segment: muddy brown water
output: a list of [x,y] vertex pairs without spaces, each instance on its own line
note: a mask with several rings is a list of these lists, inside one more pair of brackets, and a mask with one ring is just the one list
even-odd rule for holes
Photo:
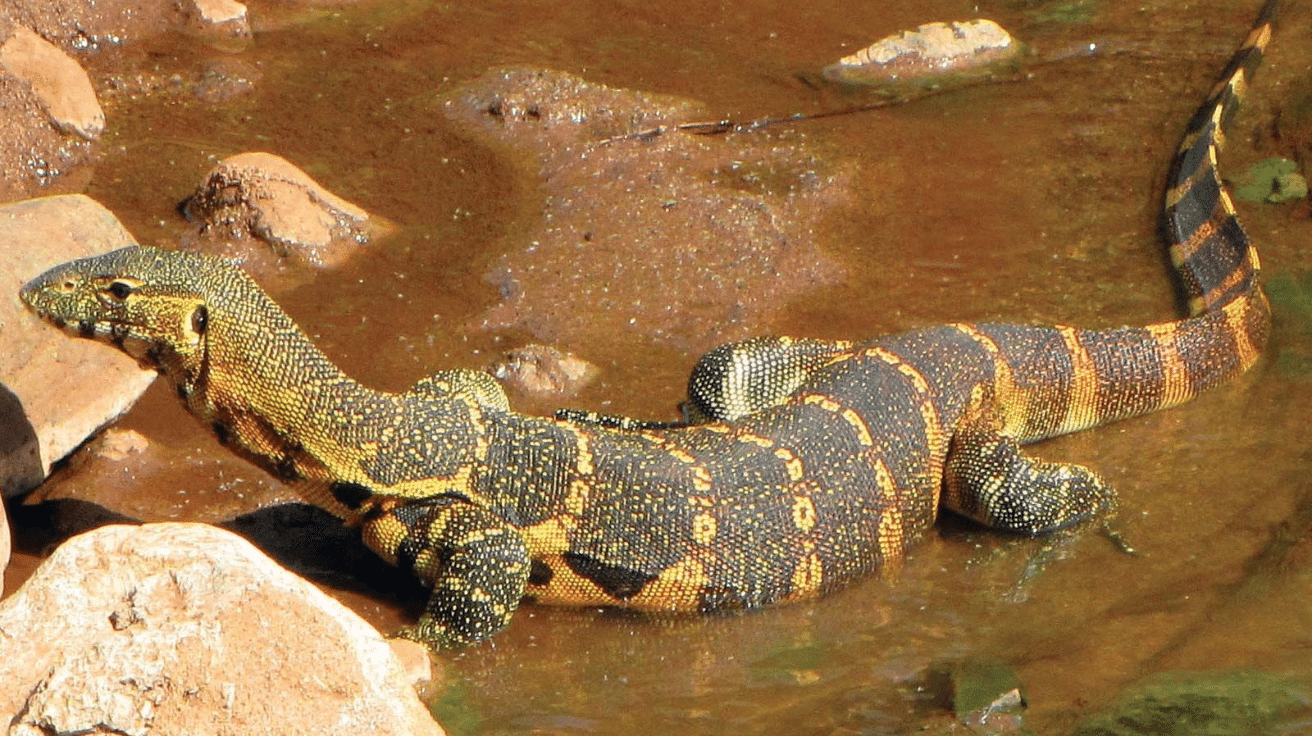
[[[846,268],[846,279],[794,299],[756,332],[850,338],[955,320],[1055,321],[1093,327],[1160,321],[1176,307],[1155,231],[1163,177],[1180,130],[1250,22],[1256,2],[1143,3],[895,2],[603,2],[441,4],[406,0],[302,10],[251,2],[258,33],[243,50],[181,38],[155,39],[92,59],[94,70],[126,81],[106,101],[111,126],[89,193],[112,209],[144,243],[171,243],[186,227],[173,208],[217,158],[247,150],[268,150],[298,163],[331,190],[398,224],[399,231],[341,269],[308,278],[279,299],[347,372],[370,384],[399,390],[437,368],[483,365],[499,351],[534,339],[530,333],[479,329],[478,317],[499,299],[486,274],[540,213],[540,192],[521,164],[476,143],[438,114],[437,99],[490,67],[518,63],[573,72],[595,82],[700,99],[715,116],[737,119],[840,108],[858,97],[798,80],[885,34],[933,20],[993,17],[1047,56],[1066,56],[1016,83],[982,86],[882,111],[773,128],[750,135],[806,145],[855,167],[856,204],[826,216],[813,237]],[[921,542],[902,569],[818,601],[740,615],[660,620],[603,612],[524,608],[507,631],[485,645],[441,656],[446,684],[433,708],[452,733],[892,733],[949,729],[951,717],[938,675],[964,659],[1003,663],[1025,686],[1028,725],[1039,733],[1060,732],[1146,674],[1170,671],[1254,669],[1311,683],[1312,473],[1307,416],[1312,409],[1312,230],[1305,205],[1242,205],[1243,220],[1259,247],[1275,304],[1277,330],[1268,357],[1246,378],[1182,408],[1039,445],[1040,456],[1088,463],[1120,490],[1119,527],[1139,552],[1131,557],[1091,532],[1050,543],[998,535],[949,518]],[[158,385],[120,425],[143,433],[161,452],[117,474],[65,472],[131,517],[215,519],[251,496],[268,501],[291,495],[216,446]],[[621,331],[585,327],[557,341],[602,367],[602,378],[570,404],[643,416],[669,416],[696,353]],[[1310,94],[1309,8],[1293,3],[1221,164],[1227,173],[1284,151],[1272,135],[1275,112]],[[327,587],[386,630],[414,614],[415,592],[396,596],[348,582]],[[220,86],[207,101],[188,86],[200,78]],[[1031,579],[1025,571],[1042,554],[1055,558]],[[520,403],[541,412],[554,402]]]

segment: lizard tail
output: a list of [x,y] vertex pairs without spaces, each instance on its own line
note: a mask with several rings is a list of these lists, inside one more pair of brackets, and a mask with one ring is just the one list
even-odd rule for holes
[[1270,39],[1280,0],[1267,0],[1247,38],[1231,60],[1210,94],[1191,119],[1170,170],[1162,220],[1171,258],[1176,269],[1190,313],[1196,315],[1216,309],[1255,292],[1260,265],[1258,255],[1238,221],[1233,204],[1219,177],[1217,155],[1225,140],[1225,134]]

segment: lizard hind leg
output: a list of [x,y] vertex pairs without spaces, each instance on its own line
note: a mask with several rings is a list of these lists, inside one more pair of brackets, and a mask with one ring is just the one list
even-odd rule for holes
[[760,410],[781,404],[818,370],[852,347],[851,342],[784,337],[758,337],[719,346],[703,355],[693,369],[688,384],[689,413],[694,423],[722,420],[736,420]]
[[1059,530],[1093,518],[1105,518],[1115,510],[1117,498],[1113,490],[1092,470],[1076,464],[1043,462],[1024,454],[1015,438],[1001,434],[994,423],[981,417],[965,423],[953,436],[944,468],[944,507],[989,527],[1034,536]]
[[488,638],[508,624],[526,589],[531,564],[526,543],[519,531],[491,512],[460,498],[440,497],[430,500],[394,505],[362,523],[362,533],[367,546],[400,568],[410,571],[432,590],[427,606],[416,625],[397,632],[399,637],[414,640],[436,650],[468,645]]

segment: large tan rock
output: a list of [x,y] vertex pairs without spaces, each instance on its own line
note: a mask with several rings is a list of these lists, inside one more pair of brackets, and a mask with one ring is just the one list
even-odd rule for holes
[[393,652],[381,635],[348,609],[270,560],[242,538],[208,525],[171,523],[141,526],[108,526],[74,538],[62,545],[13,596],[0,604],[0,722],[10,723],[10,734],[83,733],[150,734],[442,734],[414,692]]
[[48,326],[26,311],[17,297],[18,286],[58,263],[134,244],[131,236],[108,210],[82,194],[24,201],[0,207],[0,243],[5,244],[0,269],[0,328],[4,333],[5,349],[0,352],[0,488],[7,497],[31,490],[45,478],[52,463],[68,454],[90,435],[130,407],[155,377],[155,373],[141,370],[132,359],[112,348],[71,338]]
[[42,38],[32,30],[23,26],[16,26],[12,35],[0,45],[0,69],[30,87],[53,124],[62,131],[74,133],[90,141],[98,138],[105,128],[105,118],[88,75],[79,63],[58,47]]
[[7,568],[11,555],[11,536],[6,511],[3,503],[0,503],[0,590],[4,589],[4,574]]

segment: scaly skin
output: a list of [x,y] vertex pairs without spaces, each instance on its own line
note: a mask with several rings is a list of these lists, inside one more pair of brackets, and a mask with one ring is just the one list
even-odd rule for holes
[[1258,261],[1219,182],[1215,164],[1220,128],[1269,39],[1273,0],[1211,96],[1192,121],[1173,167],[1164,214],[1173,257],[1193,315],[1175,322],[1115,330],[959,324],[922,329],[857,344],[770,338],[729,345],[707,355],[694,374],[691,390],[705,420],[677,428],[583,414],[548,420],[511,412],[498,386],[475,371],[443,371],[399,395],[365,388],[339,371],[247,275],[223,260],[135,247],[59,266],[25,286],[21,297],[36,313],[73,334],[112,344],[167,377],[189,410],[234,451],[299,488],[305,499],[360,527],[366,545],[434,588],[427,610],[407,635],[437,648],[481,640],[503,627],[524,596],[547,603],[677,611],[748,607],[819,595],[899,561],[942,506],[999,529],[1038,534],[1111,512],[1116,498],[1093,471],[1074,465],[1037,463],[1020,452],[1021,444],[1176,405],[1246,370],[1256,361],[1269,333],[1269,309],[1258,282]]

